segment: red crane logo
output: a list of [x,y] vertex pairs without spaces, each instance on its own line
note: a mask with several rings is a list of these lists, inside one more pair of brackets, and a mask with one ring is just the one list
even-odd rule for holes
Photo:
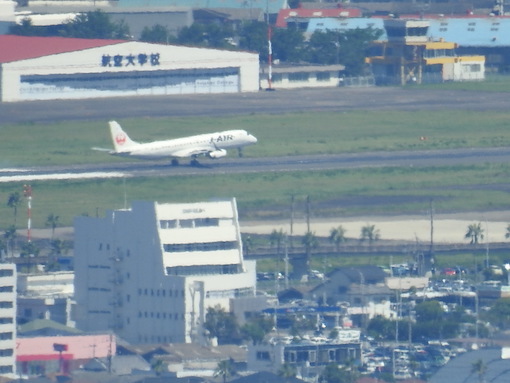
[[117,136],[116,134],[115,140],[118,145],[123,145],[126,141],[126,136],[123,134],[118,134]]

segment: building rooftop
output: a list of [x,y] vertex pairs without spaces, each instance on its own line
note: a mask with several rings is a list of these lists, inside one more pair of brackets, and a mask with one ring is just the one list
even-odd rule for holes
[[28,36],[0,35],[0,45],[3,49],[0,49],[0,63],[5,63],[63,53],[77,51],[127,42],[124,40],[118,40],[84,39],[56,37],[36,37]]

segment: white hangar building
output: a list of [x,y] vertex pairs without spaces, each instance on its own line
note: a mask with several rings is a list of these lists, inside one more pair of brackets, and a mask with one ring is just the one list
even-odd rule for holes
[[57,37],[33,37],[6,35],[0,35],[0,102],[10,102],[31,100],[74,99],[147,95],[160,95],[206,93],[227,93],[259,91],[259,56],[255,53],[146,43],[133,41],[65,38]]
[[256,295],[256,262],[244,260],[235,199],[225,201],[172,204],[138,201],[133,203],[130,209],[109,211],[104,218],[88,217],[76,217],[75,222],[75,312],[77,328],[87,331],[103,331],[109,329],[132,344],[153,343],[198,343],[203,344],[207,342],[203,326],[208,308],[221,305],[228,313],[233,299],[251,297]]

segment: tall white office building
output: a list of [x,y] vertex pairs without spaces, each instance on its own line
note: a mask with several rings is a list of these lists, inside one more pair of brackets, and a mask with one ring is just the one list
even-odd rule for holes
[[16,289],[17,284],[16,279],[16,268],[15,264],[0,263],[0,376],[14,379],[17,377],[15,368],[16,362]]
[[76,319],[77,327],[87,331],[114,330],[119,336],[132,343],[185,343],[205,341],[203,325],[207,308],[219,305],[228,311],[231,298],[255,295],[256,281],[255,261],[244,261],[235,199],[225,201],[173,204],[160,204],[156,202],[133,202],[131,209],[108,211],[104,218],[80,217],[75,218],[75,279]]

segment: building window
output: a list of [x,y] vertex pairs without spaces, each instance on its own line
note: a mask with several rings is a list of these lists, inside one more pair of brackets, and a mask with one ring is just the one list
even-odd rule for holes
[[0,292],[13,292],[13,286],[1,286],[0,288]]
[[2,269],[4,270],[0,270],[0,277],[4,277],[13,276],[13,270],[7,269]]
[[317,81],[330,81],[331,77],[331,76],[330,72],[318,72],[316,76]]
[[0,308],[13,308],[13,302],[11,301],[1,301],[0,304]]
[[0,349],[0,357],[5,357],[12,356],[13,354],[13,349]]
[[288,78],[290,82],[307,81],[309,80],[309,73],[303,72],[299,72],[295,73],[289,73]]
[[0,340],[11,340],[13,336],[13,333],[11,332],[2,332],[4,333],[0,333]]
[[270,353],[267,351],[258,351],[256,354],[256,359],[258,360],[269,361],[270,359]]
[[[0,324],[9,324],[13,323],[13,318],[7,317],[2,317],[4,318],[0,318]],[[30,317],[31,315],[31,309],[30,311]],[[27,310],[27,308],[25,311],[26,314]]]

